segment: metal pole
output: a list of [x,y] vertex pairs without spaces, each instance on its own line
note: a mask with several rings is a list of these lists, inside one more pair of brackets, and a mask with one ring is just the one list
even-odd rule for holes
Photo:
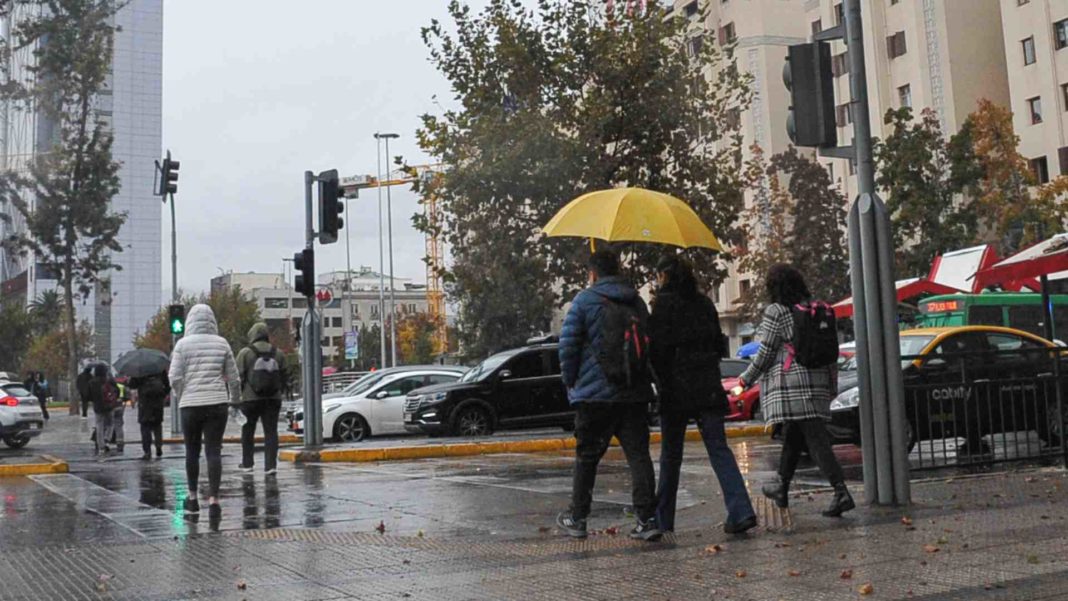
[[[177,281],[177,256],[176,233],[176,214],[174,193],[169,194],[170,202],[170,209],[172,221],[171,233],[172,241],[172,302],[176,304],[180,302]],[[180,414],[174,394],[172,395],[171,408],[171,430],[172,434],[179,434],[182,432]],[[172,332],[172,352],[177,342],[177,338]]]
[[1054,327],[1049,286],[1049,280],[1048,275],[1044,274],[1040,276],[1041,290],[1041,301],[1043,305],[1043,312],[1044,330],[1047,340],[1054,341],[1056,335]]
[[379,298],[380,340],[380,361],[379,368],[386,368],[386,337],[384,315],[385,311],[384,290],[384,251],[383,247],[382,194],[381,136],[376,132],[375,136],[377,147],[376,152],[378,164],[377,170],[378,218],[380,266],[379,273],[380,277]]
[[[397,363],[396,321],[395,298],[394,263],[392,237],[391,186],[386,186],[387,206],[388,240],[389,268],[389,279],[390,287],[389,291],[390,303],[390,309],[389,313],[391,361],[391,366],[396,367]],[[389,141],[391,137],[397,137],[396,133],[385,136],[385,144],[387,167],[387,177],[389,166],[390,157],[389,150]]]
[[[315,294],[306,294],[307,310],[302,323],[304,334],[302,341],[303,353],[303,381],[302,386],[304,395],[304,446],[320,446],[323,441],[321,405],[321,361],[320,330],[314,303]],[[315,233],[313,223],[313,210],[312,187],[316,177],[311,171],[305,171],[306,236],[306,249],[314,249]],[[309,283],[313,291],[315,287],[313,283]]]

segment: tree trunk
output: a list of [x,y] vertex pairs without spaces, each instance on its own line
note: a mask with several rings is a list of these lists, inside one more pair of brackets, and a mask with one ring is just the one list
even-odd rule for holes
[[67,369],[69,391],[69,414],[73,416],[79,415],[80,407],[80,399],[76,386],[78,371],[77,333],[75,319],[75,314],[72,289],[71,262],[68,257],[66,268],[66,277],[63,278],[65,319],[66,323],[66,336],[68,356]]

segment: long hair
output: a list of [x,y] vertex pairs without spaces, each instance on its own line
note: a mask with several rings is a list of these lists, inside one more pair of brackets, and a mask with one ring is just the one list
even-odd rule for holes
[[666,255],[658,261],[656,270],[667,275],[667,281],[664,286],[663,290],[674,292],[683,297],[692,298],[699,295],[696,279],[691,266],[685,259],[676,255]]
[[789,307],[807,300],[812,297],[801,273],[791,265],[782,263],[774,265],[769,269],[766,280],[766,288],[768,300],[772,303],[785,305]]

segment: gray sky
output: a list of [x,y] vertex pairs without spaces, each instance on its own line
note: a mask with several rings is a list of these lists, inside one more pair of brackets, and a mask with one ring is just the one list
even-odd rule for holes
[[[414,135],[421,113],[441,111],[432,98],[436,93],[444,104],[451,98],[446,82],[429,63],[419,30],[433,18],[446,19],[446,0],[309,0],[301,3],[255,0],[168,0],[165,4],[164,26],[163,121],[164,144],[181,162],[178,200],[179,286],[186,291],[204,291],[219,268],[228,271],[280,271],[282,257],[290,257],[304,245],[303,171],[336,168],[343,176],[376,173],[376,131],[394,131],[402,136],[391,143],[391,155],[403,154],[413,164],[427,161],[417,148]],[[393,189],[394,254],[396,275],[424,281],[424,238],[411,227],[410,216],[419,208],[414,194],[400,187]],[[352,264],[378,267],[377,196],[367,190],[359,200],[352,201],[344,222],[351,237]],[[345,269],[344,237],[338,243],[317,249],[317,270]],[[170,216],[163,214],[163,288],[170,289]]]

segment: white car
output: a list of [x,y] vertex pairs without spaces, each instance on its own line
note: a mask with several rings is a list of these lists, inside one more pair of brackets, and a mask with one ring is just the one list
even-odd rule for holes
[[[332,438],[335,442],[358,442],[372,435],[405,434],[403,414],[406,397],[410,392],[424,387],[455,382],[460,378],[464,370],[452,367],[441,366],[413,369],[405,368],[363,378],[348,396],[323,400],[323,427],[324,437]],[[303,433],[303,410],[294,413],[289,429]]]
[[39,436],[43,430],[44,420],[38,399],[33,395],[20,383],[0,381],[0,437],[7,446],[13,448],[22,448],[34,437]]

